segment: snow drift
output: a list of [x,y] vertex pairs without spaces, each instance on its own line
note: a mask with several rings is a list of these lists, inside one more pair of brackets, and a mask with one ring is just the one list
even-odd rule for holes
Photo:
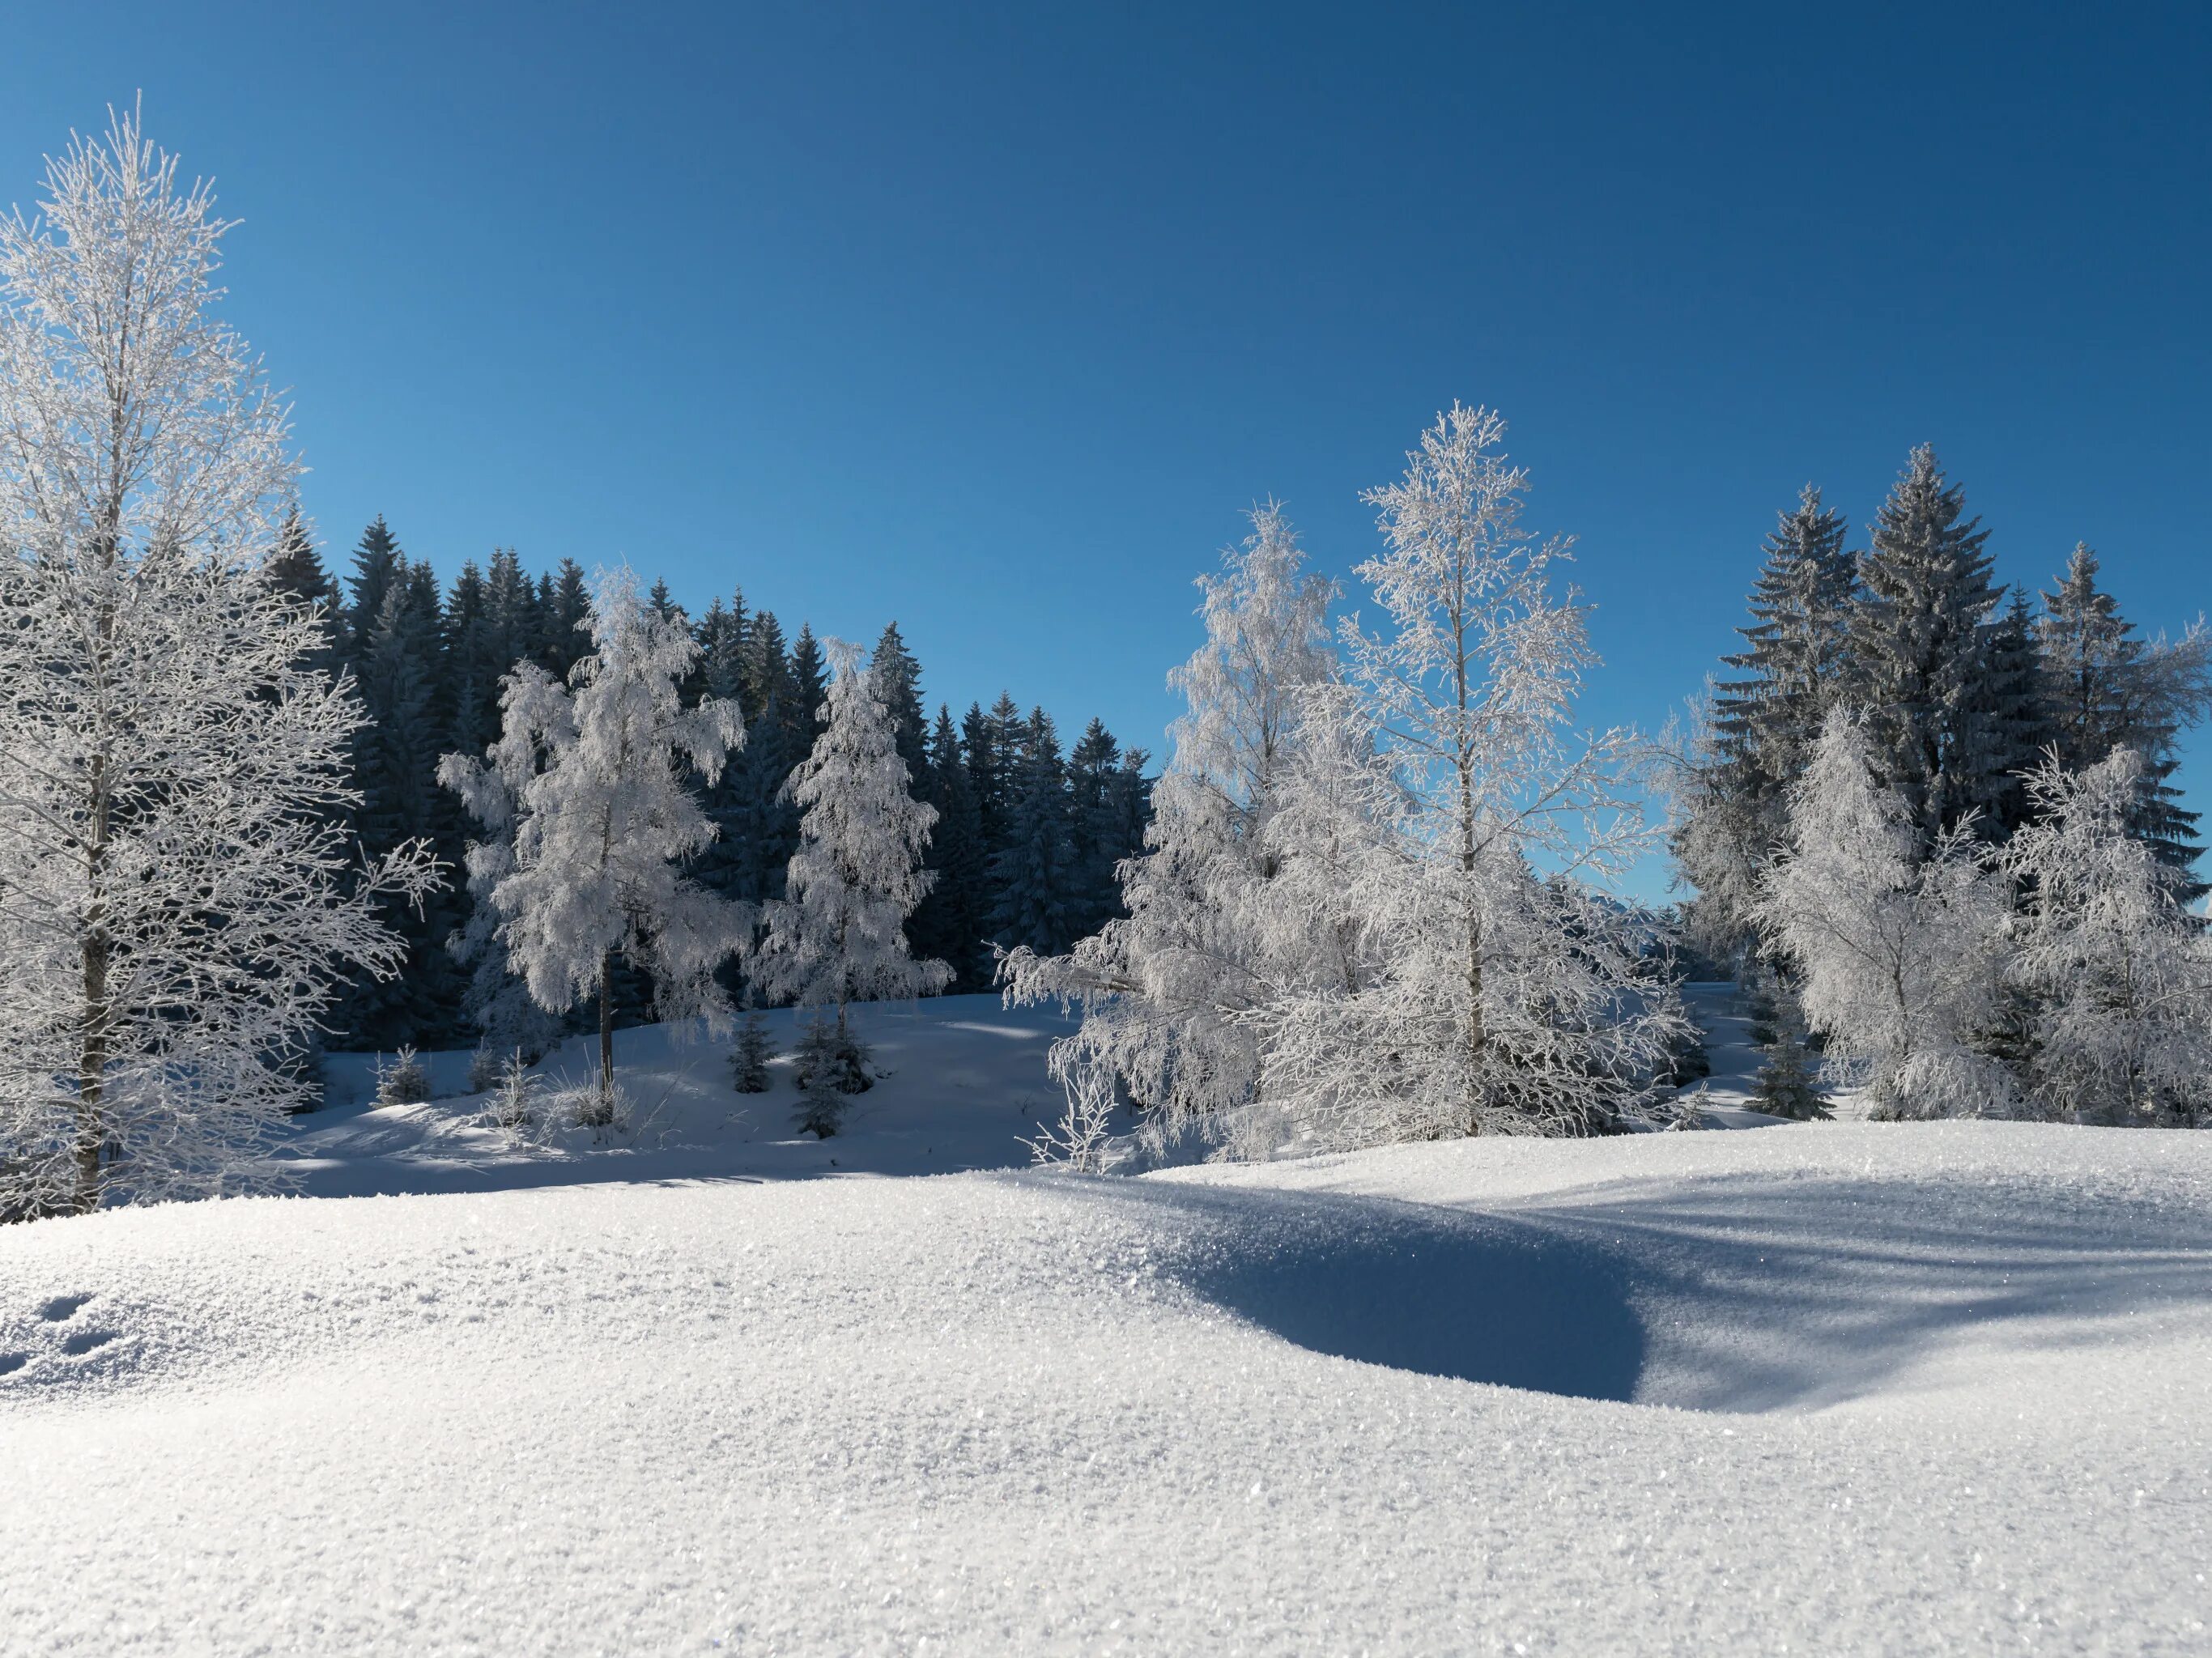
[[0,1254],[0,1627],[20,1650],[768,1651],[2202,1650],[2211,1521],[2212,1140],[2027,1126],[1848,1126],[1595,1142],[1472,1141],[1120,1181],[1000,1172],[923,1180],[659,1182],[330,1200],[256,1199],[112,1213],[16,1230]]

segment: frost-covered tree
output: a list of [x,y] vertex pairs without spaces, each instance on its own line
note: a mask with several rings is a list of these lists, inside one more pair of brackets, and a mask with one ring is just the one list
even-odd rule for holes
[[539,1007],[561,1013],[594,996],[599,1008],[599,1090],[611,1101],[617,967],[625,962],[650,978],[655,1005],[664,1019],[704,1017],[715,1028],[726,1023],[730,1008],[714,971],[741,942],[747,915],[680,872],[715,834],[688,784],[686,765],[711,784],[745,735],[738,706],[714,699],[684,708],[678,688],[695,664],[699,647],[678,619],[661,616],[640,598],[635,576],[625,568],[602,574],[593,586],[589,618],[592,651],[575,663],[566,687],[528,663],[509,675],[502,697],[502,736],[483,759],[449,754],[440,775],[481,823],[495,823],[504,809],[513,811],[513,869],[497,876],[489,896],[500,917],[497,936]]
[[[1298,981],[1327,944],[1303,936],[1285,937],[1262,896],[1285,853],[1267,838],[1285,771],[1297,751],[1306,695],[1336,676],[1327,620],[1332,586],[1308,571],[1292,526],[1277,502],[1253,513],[1253,534],[1224,556],[1219,573],[1200,578],[1206,641],[1170,678],[1188,705],[1171,729],[1172,756],[1154,787],[1145,853],[1121,865],[1121,901],[1127,912],[1059,957],[1017,948],[1003,963],[1008,996],[1018,1002],[1057,999],[1082,1007],[1080,1032],[1054,1049],[1056,1069],[1101,1065],[1121,1079],[1158,1130],[1173,1135],[1248,1104],[1259,1084],[1259,1035],[1247,1021],[1283,983]],[[973,741],[991,742],[979,718]]]
[[[501,883],[516,872],[515,836],[520,792],[550,757],[527,725],[509,725],[487,749],[485,762],[471,769],[456,755],[441,761],[440,777],[459,793],[479,832],[465,848],[463,861],[471,906],[467,921],[448,938],[448,950],[469,973],[464,993],[465,1011],[482,1035],[481,1053],[502,1057],[520,1053],[533,1064],[560,1040],[563,1020],[534,999],[502,934],[503,915],[494,896]],[[543,677],[543,671],[525,662],[511,671],[529,677]]]
[[1856,675],[1850,701],[1866,712],[1869,751],[1884,786],[1903,801],[1923,848],[1999,794],[2010,761],[1997,718],[1988,643],[1998,598],[1979,520],[1966,517],[1962,489],[1945,477],[1929,446],[1915,450],[1877,516],[1870,550],[1859,564],[1865,589],[1851,610],[1850,645]]
[[1553,593],[1552,567],[1571,556],[1570,539],[1540,539],[1522,522],[1528,475],[1501,451],[1505,423],[1494,411],[1455,405],[1425,433],[1400,483],[1370,491],[1388,550],[1358,568],[1390,623],[1385,633],[1342,629],[1352,673],[1413,805],[1405,822],[1406,870],[1366,908],[1395,913],[1388,995],[1368,999],[1374,1016],[1367,1052],[1394,1056],[1393,1134],[1571,1131],[1636,1108],[1647,1099],[1681,1016],[1629,912],[1598,896],[1581,878],[1607,880],[1648,838],[1620,774],[1633,747],[1629,732],[1577,738],[1568,725],[1580,677],[1595,662],[1577,592]]
[[1697,892],[1689,919],[1693,933],[1717,955],[1741,954],[1757,932],[1750,920],[1759,870],[1783,833],[1788,786],[1799,773],[1829,709],[1840,701],[1851,674],[1847,629],[1859,584],[1843,516],[1808,484],[1795,511],[1784,513],[1765,544],[1765,561],[1748,603],[1753,622],[1742,629],[1746,649],[1723,659],[1736,676],[1714,685],[1693,740],[1695,753],[1678,782],[1678,813],[1672,840],[1676,858]]
[[[2037,644],[2051,741],[2062,768],[2084,772],[2121,748],[2134,748],[2144,759],[2139,782],[2142,794],[2131,826],[2169,866],[2188,872],[2199,853],[2196,813],[2182,808],[2169,780],[2176,766],[2176,738],[2212,708],[2212,634],[2193,626],[2179,641],[2144,640],[2119,612],[2115,598],[2099,586],[2100,560],[2093,550],[2083,544],[2075,547],[2064,577],[2042,596],[2044,610],[2037,623]],[[2205,889],[2191,878],[2186,889],[2193,902]]]
[[1832,713],[1804,774],[1792,789],[1785,853],[1765,872],[1760,916],[1770,946],[1791,966],[1808,1023],[1826,1038],[1827,1056],[1866,1078],[1876,1114],[1893,1118],[2017,1115],[2021,1108],[2014,1075],[1987,1049],[2002,1020],[2008,904],[2003,883],[1983,865],[1970,822],[1924,841],[1917,809],[1876,779],[1875,747],[1858,721],[1841,708]]
[[308,1045],[346,970],[392,971],[399,945],[374,914],[387,894],[419,901],[435,878],[422,849],[407,846],[348,879],[346,756],[362,715],[349,689],[315,665],[331,641],[268,556],[289,515],[295,476],[283,411],[243,341],[214,313],[222,222],[205,185],[181,186],[175,166],[127,114],[50,161],[40,218],[0,220],[0,1213],[33,1213],[221,1191],[252,1183],[255,1153],[307,1087],[289,1060]]
[[895,714],[880,697],[873,672],[861,667],[859,647],[835,639],[825,643],[832,673],[821,735],[786,787],[800,811],[800,843],[788,866],[785,899],[769,907],[757,973],[769,992],[811,1007],[836,1006],[837,1037],[848,1039],[847,1004],[855,1000],[933,993],[949,981],[951,971],[940,961],[912,959],[903,928],[928,886],[921,858],[936,813],[912,795],[908,768],[896,749]]
[[2073,1121],[2124,1125],[2197,1124],[2212,1113],[2212,958],[2200,920],[2185,908],[2186,878],[2130,829],[2141,802],[2144,762],[2134,750],[2121,747],[2081,773],[2047,762],[2027,779],[2034,817],[2004,848],[2003,865],[2022,889],[2022,908],[2010,973],[2035,1006],[2032,1067],[2035,1106]]

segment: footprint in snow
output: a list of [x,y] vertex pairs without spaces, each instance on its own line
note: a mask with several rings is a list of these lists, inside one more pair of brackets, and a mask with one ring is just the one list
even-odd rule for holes
[[[117,1332],[90,1327],[57,1330],[50,1339],[55,1340],[59,1357],[81,1358],[102,1350],[119,1339]],[[35,1319],[48,1327],[69,1325],[95,1297],[89,1293],[57,1295],[35,1307]],[[35,1351],[9,1351],[0,1353],[0,1380],[29,1370],[40,1356]]]

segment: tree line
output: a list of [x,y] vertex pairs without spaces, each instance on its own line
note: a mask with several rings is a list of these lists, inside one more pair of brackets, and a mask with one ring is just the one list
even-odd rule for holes
[[[532,580],[512,550],[470,562],[442,589],[428,562],[408,556],[383,517],[366,526],[343,579],[329,571],[297,515],[287,521],[270,568],[280,588],[318,613],[320,665],[352,677],[368,720],[353,745],[353,773],[362,799],[347,825],[371,860],[420,840],[455,878],[421,905],[386,904],[383,915],[406,950],[403,973],[356,978],[325,1040],[337,1049],[452,1047],[477,1042],[494,1023],[486,996],[453,948],[470,931],[477,901],[459,876],[476,826],[436,776],[444,755],[480,756],[500,734],[503,686],[520,664],[564,682],[591,650],[592,582],[572,559]],[[892,709],[896,746],[916,796],[938,813],[923,858],[931,886],[911,921],[915,953],[948,963],[955,991],[988,989],[997,947],[1062,950],[1119,912],[1115,864],[1141,850],[1151,794],[1144,749],[1125,747],[1094,717],[1066,748],[1050,714],[1001,694],[992,705],[925,714],[921,669],[894,622],[877,639],[870,659]],[[787,787],[826,726],[830,676],[825,646],[805,623],[791,636],[772,610],[750,607],[741,590],[692,618],[657,581],[645,598],[654,616],[681,629],[697,647],[680,687],[687,706],[721,698],[740,709],[746,739],[716,780],[693,780],[714,836],[690,862],[689,873],[715,896],[756,906],[783,898],[790,859],[799,849],[800,805]],[[653,1014],[650,983],[625,969],[615,982],[616,1017],[626,1023]],[[738,998],[774,1005],[781,994],[736,963],[724,972]]]

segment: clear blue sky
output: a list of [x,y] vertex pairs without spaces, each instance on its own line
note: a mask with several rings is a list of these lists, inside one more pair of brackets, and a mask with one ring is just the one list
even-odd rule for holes
[[[1607,670],[1589,686],[1588,719],[1656,723],[1730,647],[1762,534],[1808,479],[1863,525],[1911,444],[1932,440],[1987,524],[2003,578],[2044,584],[2087,537],[2133,617],[2173,629],[2208,604],[2207,483],[2212,480],[2212,9],[1975,7],[1333,7],[109,5],[87,3],[15,17],[0,77],[0,201],[31,199],[43,154],[143,88],[149,127],[246,222],[231,240],[232,314],[295,395],[311,509],[336,562],[375,512],[443,573],[509,544],[534,568],[624,556],[694,604],[738,584],[787,623],[867,639],[896,616],[922,660],[933,700],[1014,695],[1155,747],[1171,709],[1161,677],[1195,641],[1189,583],[1266,494],[1284,498],[1323,568],[1342,572],[1376,544],[1359,489],[1392,477],[1422,423],[1455,397],[1504,410],[1544,526],[1576,532]],[[2212,768],[2196,760],[2184,780],[2206,805]]]

